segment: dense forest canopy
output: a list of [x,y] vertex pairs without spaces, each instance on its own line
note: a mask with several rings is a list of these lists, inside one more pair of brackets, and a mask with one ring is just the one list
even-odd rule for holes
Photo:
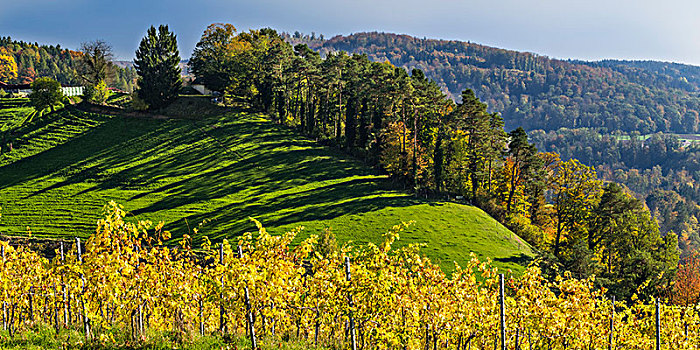
[[[12,84],[28,84],[40,77],[50,77],[64,85],[77,86],[82,84],[78,71],[77,60],[82,56],[82,52],[65,49],[58,45],[42,45],[20,41],[16,41],[9,37],[0,37],[0,81]],[[126,91],[132,91],[135,85],[136,73],[132,68],[116,68],[115,77],[106,83],[111,86]]]
[[[553,59],[532,53],[512,51],[466,42],[415,38],[410,36],[373,32],[334,37],[328,40],[309,40],[309,45],[323,55],[338,51],[365,54],[373,61],[388,62],[408,69],[419,68],[452,98],[457,100],[460,92],[466,88],[473,89],[478,97],[489,106],[490,111],[502,113],[507,128],[523,127],[527,130],[589,127],[604,127],[610,130],[638,131],[644,134],[657,132],[696,133],[700,131],[700,99],[697,95],[698,89],[700,68],[678,64],[655,62],[606,61],[598,62],[567,61]],[[299,36],[296,40],[303,40],[305,36]]]

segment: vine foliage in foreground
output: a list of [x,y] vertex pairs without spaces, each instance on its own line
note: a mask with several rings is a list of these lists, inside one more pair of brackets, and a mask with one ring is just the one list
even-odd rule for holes
[[[393,227],[385,236],[383,244],[349,245],[322,255],[318,252],[316,235],[294,246],[289,245],[301,229],[273,237],[258,223],[258,234],[246,234],[234,243],[242,247],[243,257],[229,240],[223,240],[223,264],[219,264],[220,252],[206,240],[196,255],[188,236],[183,237],[176,249],[162,246],[169,235],[161,223],[155,226],[149,221],[127,222],[121,206],[111,201],[105,208],[105,217],[99,221],[96,232],[85,242],[81,262],[75,247],[50,261],[23,247],[15,247],[0,241],[4,254],[0,270],[0,294],[3,304],[3,326],[12,334],[25,331],[40,321],[62,327],[84,328],[84,309],[90,337],[106,343],[118,342],[115,335],[130,332],[135,339],[140,339],[146,330],[170,332],[183,337],[198,334],[202,323],[206,334],[221,332],[223,327],[230,333],[244,335],[248,330],[244,290],[248,287],[254,328],[259,337],[299,338],[326,344],[347,344],[348,315],[354,315],[359,347],[380,349],[399,348],[413,349],[452,348],[493,349],[499,333],[497,269],[473,257],[465,266],[457,266],[450,277],[420,253],[419,244],[391,249],[406,224]],[[611,309],[603,291],[593,288],[593,279],[578,280],[566,275],[553,281],[546,281],[534,263],[519,277],[509,277],[506,289],[507,348],[531,349],[608,349]],[[631,303],[616,303],[614,347],[628,349],[654,349],[654,305],[634,298]],[[662,306],[662,343],[672,349],[689,349],[700,341],[700,317],[696,307]],[[343,261],[345,257],[350,257],[352,281],[346,281]],[[225,328],[220,323],[222,305]],[[353,298],[352,308],[347,297]]]

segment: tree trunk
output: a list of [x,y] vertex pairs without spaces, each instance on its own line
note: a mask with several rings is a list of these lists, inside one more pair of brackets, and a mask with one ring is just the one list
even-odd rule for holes
[[557,217],[557,229],[555,243],[554,250],[554,254],[557,258],[559,254],[560,244],[561,234],[563,229],[561,221],[561,216],[558,212]]
[[516,177],[518,174],[518,162],[516,161],[513,165],[513,169],[511,175],[511,186],[510,186],[508,198],[507,203],[507,212],[509,213],[511,212],[512,202],[516,188]]
[[336,115],[336,130],[335,132],[336,142],[339,146],[340,144],[341,132],[341,127],[342,105],[342,87],[340,87],[339,94],[338,112]]
[[414,123],[413,128],[414,126],[413,141],[413,151],[412,168],[412,172],[414,191],[417,187],[417,137],[418,123],[418,119],[417,112],[414,105],[413,115]]

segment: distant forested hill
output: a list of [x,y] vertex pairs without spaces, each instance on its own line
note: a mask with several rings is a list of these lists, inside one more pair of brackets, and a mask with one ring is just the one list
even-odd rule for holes
[[692,93],[696,92],[700,92],[700,67],[696,66],[669,62],[649,61],[609,60],[604,60],[595,62],[571,61],[574,62],[584,64],[594,67],[609,68],[624,74],[629,79],[634,82],[641,84],[674,89],[681,89]]
[[[658,132],[700,133],[700,67],[678,64],[647,61],[612,61],[590,62],[557,60],[531,53],[505,50],[467,42],[415,38],[410,36],[373,32],[334,37],[328,40],[308,40],[309,46],[323,53],[340,50],[368,55],[371,60],[388,61],[397,66],[422,69],[430,79],[435,80],[454,99],[466,88],[472,88],[481,100],[486,102],[491,110],[502,113],[508,129],[522,126],[528,130],[555,130],[561,128],[607,128],[607,130],[638,131],[643,134]],[[290,38],[301,42],[303,37]]]
[[[51,77],[66,85],[80,85],[80,80],[76,71],[76,60],[82,54],[77,51],[64,49],[59,45],[42,45],[13,40],[9,37],[0,37],[0,81],[7,83],[16,83],[21,84],[30,83],[39,77]],[[121,68],[117,65],[116,74],[112,82],[108,82],[110,86],[127,91],[132,91],[135,84],[136,74],[132,67]]]

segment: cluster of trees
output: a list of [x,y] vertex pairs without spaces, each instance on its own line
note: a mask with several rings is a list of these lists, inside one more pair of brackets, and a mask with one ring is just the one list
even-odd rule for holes
[[503,120],[498,113],[491,112],[471,89],[462,91],[460,103],[455,103],[418,68],[408,72],[387,62],[373,62],[365,55],[328,52],[324,58],[304,44],[292,45],[272,29],[264,29],[238,33],[232,24],[212,24],[204,33],[189,63],[197,80],[213,90],[223,92],[226,103],[247,103],[271,115],[276,121],[290,126],[321,142],[342,148],[368,163],[387,171],[394,179],[419,195],[463,197],[487,210],[541,250],[549,266],[570,270],[580,277],[596,274],[599,281],[620,297],[629,297],[643,284],[648,294],[667,284],[678,261],[676,236],[672,234],[662,236],[655,221],[642,203],[628,194],[618,184],[604,184],[593,169],[575,160],[562,161],[556,153],[539,153],[522,127],[506,134]]
[[611,130],[638,131],[645,133],[659,132],[700,133],[700,107],[698,71],[690,66],[651,62],[606,61],[593,63],[556,60],[530,53],[504,50],[466,42],[424,39],[407,36],[374,32],[340,36],[323,41],[309,41],[309,45],[324,55],[338,51],[365,54],[373,61],[388,62],[407,69],[418,68],[444,88],[451,98],[458,100],[460,92],[467,88],[473,89],[478,97],[489,105],[491,111],[501,112],[508,127],[522,126],[527,130],[537,129],[554,130],[560,128],[605,127]]
[[[136,53],[134,64],[135,69],[128,70],[138,75],[138,88],[135,97],[139,99],[149,108],[155,109],[164,107],[176,98],[182,86],[181,71],[179,66],[180,58],[175,34],[170,32],[167,25],[162,25],[157,29],[152,26],[148,29],[147,34],[142,40]],[[97,40],[83,43],[80,52],[71,52],[75,59],[70,61],[74,66],[73,74],[77,77],[79,84],[85,85],[84,98],[91,103],[102,104],[107,100],[109,93],[107,87],[120,79],[120,74],[123,70],[114,64],[113,59],[112,47],[104,41]],[[42,111],[48,108],[52,111],[63,99],[60,82],[47,75],[33,80],[30,99],[37,111]],[[60,52],[60,48],[49,47],[49,49]],[[0,63],[4,57],[0,55]]]
[[[42,45],[13,40],[9,37],[0,37],[0,81],[13,84],[28,84],[40,77],[49,77],[65,85],[79,85],[83,83],[84,75],[79,64],[87,50],[84,46],[80,51],[67,50],[58,45]],[[113,74],[106,82],[108,86],[114,87],[126,91],[132,91],[135,85],[136,73],[133,69],[114,67]]]
[[676,135],[658,134],[642,136],[638,134],[609,133],[605,130],[587,129],[562,129],[555,131],[534,130],[529,134],[540,149],[559,153],[563,159],[575,158],[597,167],[600,178],[625,184],[638,198],[644,200],[658,222],[662,233],[675,232],[679,235],[679,243],[685,257],[700,249],[700,226],[698,222],[700,218],[700,188],[696,185],[700,180],[700,144],[682,142]]
[[594,67],[605,67],[623,73],[627,78],[636,83],[654,86],[664,89],[679,89],[691,92],[696,92],[700,90],[700,67],[691,65],[669,62],[652,61],[612,60],[611,59],[593,62],[579,61],[573,61],[571,62],[585,64]]

